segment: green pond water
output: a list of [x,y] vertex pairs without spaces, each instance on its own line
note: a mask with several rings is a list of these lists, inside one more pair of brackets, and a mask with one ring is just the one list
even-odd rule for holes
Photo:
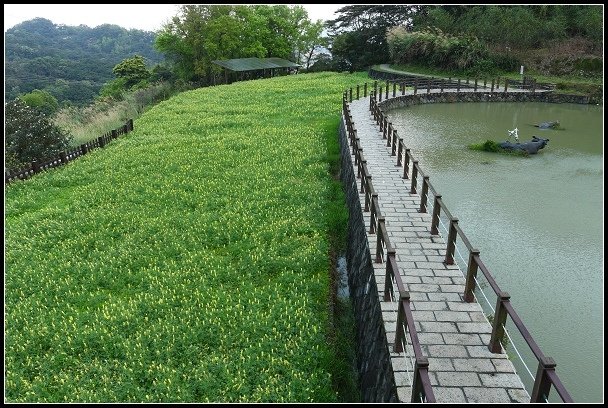
[[[511,294],[511,303],[545,355],[553,358],[557,364],[556,372],[576,402],[603,402],[603,285],[603,107],[593,105],[497,102],[493,103],[461,103],[420,105],[388,111],[389,118],[436,189],[474,247],[480,250],[481,257],[502,290]],[[536,155],[523,157],[468,150],[467,145],[487,140],[504,141],[516,126],[519,130],[520,142],[529,141],[533,135],[550,139],[548,145]],[[535,377],[538,364],[513,325],[507,324],[515,345]],[[513,346],[508,346],[508,351],[530,393],[532,377],[519,362]],[[532,124],[559,120],[563,130],[540,130]],[[489,286],[483,290],[494,308],[496,297]],[[459,248],[465,260],[469,257],[461,242]],[[556,392],[552,388],[549,401],[557,401]],[[483,299],[484,310],[491,312]]]

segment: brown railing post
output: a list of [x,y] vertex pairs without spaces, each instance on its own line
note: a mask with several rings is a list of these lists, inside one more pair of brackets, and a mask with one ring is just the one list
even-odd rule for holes
[[414,81],[414,92],[413,92],[415,96],[417,93],[418,84],[418,80],[417,77]]
[[376,95],[378,88],[377,81],[374,81],[374,92]]
[[111,136],[114,140],[115,139],[118,137],[118,133],[116,129],[113,129],[111,132]]
[[428,190],[429,176],[424,175],[426,176],[423,176],[423,180],[421,194],[421,201],[419,211],[421,213],[425,213],[427,212],[427,208]]
[[[421,377],[420,371],[424,370],[428,371],[429,363],[428,358],[424,356],[420,356],[415,359],[414,371],[413,375],[414,375],[412,387],[411,403],[420,403],[424,402],[421,397],[421,395],[426,395]],[[433,401],[426,400],[429,402],[435,402],[433,397]]]
[[477,274],[478,266],[475,257],[480,255],[480,251],[477,249],[471,249],[469,259],[467,271],[467,275],[465,284],[464,297],[464,301],[470,303],[474,302],[474,292],[476,285],[475,279]]
[[40,171],[40,167],[37,161],[36,160],[32,160],[31,164],[31,168],[34,174],[39,173]]
[[531,88],[531,92],[534,93],[535,93],[536,85],[536,81],[534,78],[532,81]]
[[396,95],[396,87],[397,83],[395,82],[393,82],[393,97],[397,96]]
[[410,301],[410,293],[407,291],[400,291],[399,296],[399,303],[398,308],[395,338],[395,342],[393,346],[393,352],[399,353],[403,352],[402,338],[405,337],[405,333],[404,326],[407,325],[406,317],[404,308],[403,304]]
[[61,163],[64,164],[68,163],[67,162],[67,155],[65,151],[61,151],[59,154]]
[[[363,212],[365,212],[369,211],[370,205],[370,201],[371,195],[368,190],[365,193],[364,207]],[[367,187],[370,184],[372,179],[372,175],[367,175],[367,179],[365,182]],[[368,189],[368,187],[365,188]]]
[[376,233],[375,229],[376,225],[374,221],[374,217],[378,214],[376,214],[376,210],[375,201],[377,201],[378,195],[375,191],[372,195],[370,205],[370,219],[369,234],[374,234]]
[[435,78],[430,78],[432,79],[427,79],[427,94],[431,93],[430,92],[431,86],[431,80]]
[[487,83],[487,78],[484,77],[484,79],[483,86],[485,90]]
[[349,90],[349,102],[352,103],[353,97],[352,99],[353,93],[352,86]]
[[383,236],[383,229],[382,227],[385,223],[385,217],[378,217],[376,231],[377,237],[376,254],[375,263],[382,263],[382,256],[384,252],[382,242],[385,242],[386,237]]
[[442,78],[441,83],[440,93],[443,94],[444,90],[445,79],[443,79]]
[[367,97],[367,82],[365,82],[364,85],[364,97]]
[[547,373],[549,371],[555,371],[556,363],[551,357],[541,356],[539,363],[530,401],[532,403],[544,403],[548,398],[551,388],[551,381]]
[[399,168],[402,164],[403,156],[402,158],[403,152],[403,139],[399,137],[398,142],[397,163],[397,165]]
[[385,99],[388,99],[389,97],[389,90],[390,84],[388,79],[386,82],[386,94]]
[[461,80],[462,79],[458,78],[457,89],[457,93],[459,93],[460,92]]
[[397,130],[395,129],[393,129],[393,136],[392,143],[391,156],[395,156],[396,154],[397,146]]
[[431,229],[430,231],[431,235],[438,235],[439,231],[438,230],[439,220],[441,207],[439,202],[442,196],[443,195],[437,194],[434,198],[434,202],[432,220]]
[[98,141],[100,149],[101,148],[103,148],[105,143],[104,142],[103,136],[99,136],[101,137],[98,137]]
[[134,127],[133,126],[133,119],[129,119],[128,121],[129,127],[129,131],[133,131]]
[[383,115],[383,124],[382,129],[383,135],[383,139],[385,139],[387,138],[387,134],[388,122],[387,116]]
[[405,149],[404,160],[404,168],[403,179],[408,179],[409,177],[409,155],[410,149],[408,148]]
[[392,124],[391,122],[388,123],[387,140],[387,147],[390,147],[391,143],[393,129]]
[[379,95],[379,101],[382,101],[383,89],[381,85],[379,88],[378,97]]
[[356,99],[359,100],[360,96],[360,85],[358,84],[356,88]]
[[478,84],[478,80],[479,79],[475,78],[474,85],[474,92],[477,92]]
[[415,195],[416,191],[417,183],[418,166],[418,160],[414,160],[412,163],[411,187],[410,193]]
[[509,79],[507,78],[505,80],[505,84],[504,91],[506,94],[508,87]]
[[386,267],[385,286],[383,300],[385,302],[391,301],[391,293],[393,293],[392,283],[393,283],[392,279],[393,273],[392,267],[395,262],[396,252],[394,248],[388,248],[387,251]]
[[88,152],[88,148],[86,143],[81,145],[81,150],[83,155],[87,153]]
[[493,93],[494,92],[494,88],[495,84],[494,77],[491,82],[491,91],[489,92]]
[[458,218],[451,218],[450,223],[447,241],[446,254],[444,263],[447,265],[454,265],[454,256],[456,236],[457,234],[456,226],[458,223]]
[[402,81],[401,86],[401,92],[402,96],[405,95],[406,86],[404,81],[403,83]]
[[487,348],[493,353],[501,353],[501,342],[505,333],[504,326],[506,322],[507,314],[507,310],[503,303],[510,301],[510,295],[506,292],[501,291],[498,296],[493,323],[493,327],[490,342]]

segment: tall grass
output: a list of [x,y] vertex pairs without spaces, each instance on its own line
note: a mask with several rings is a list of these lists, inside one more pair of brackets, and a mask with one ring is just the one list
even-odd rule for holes
[[94,139],[111,130],[122,126],[127,119],[136,119],[146,110],[155,104],[175,94],[180,91],[167,83],[158,83],[142,89],[124,93],[122,101],[109,98],[99,99],[89,106],[83,107],[66,107],[57,112],[54,119],[55,124],[69,132],[73,137],[71,145],[76,146]]

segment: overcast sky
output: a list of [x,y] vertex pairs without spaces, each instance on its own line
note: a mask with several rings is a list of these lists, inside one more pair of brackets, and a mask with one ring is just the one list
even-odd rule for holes
[[[150,4],[146,5],[134,4],[126,4],[122,5],[116,4],[84,4],[80,5],[62,4],[4,4],[4,31],[19,23],[38,17],[46,18],[56,24],[75,26],[82,24],[93,27],[103,24],[115,24],[128,29],[135,28],[150,31],[157,31],[171,17],[177,14],[179,5],[171,4]],[[345,4],[301,4],[308,12],[309,18],[313,21],[330,19],[335,18],[334,12]]]

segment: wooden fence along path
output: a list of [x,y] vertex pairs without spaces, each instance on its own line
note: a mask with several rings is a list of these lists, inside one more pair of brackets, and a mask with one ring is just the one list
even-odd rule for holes
[[133,120],[129,119],[124,125],[77,147],[66,151],[60,152],[58,156],[49,159],[38,161],[34,160],[28,165],[15,169],[10,169],[5,171],[5,185],[16,180],[22,180],[27,179],[40,172],[66,164],[94,149],[103,147],[114,139],[126,134],[133,130]]
[[[348,90],[343,96],[343,123],[351,149],[353,170],[356,175],[364,219],[368,220],[367,235],[374,266],[376,280],[399,400],[403,402],[469,402],[482,403],[547,402],[552,388],[563,402],[573,402],[556,373],[554,361],[543,354],[511,305],[509,294],[501,290],[480,258],[479,251],[473,248],[459,226],[457,218],[453,217],[407,147],[407,138],[399,137],[379,105],[383,95],[386,101],[392,86],[392,96],[417,94],[418,89],[407,90],[401,83],[387,83],[385,88],[363,86]],[[533,384],[528,392],[503,346],[512,354],[514,347],[505,326],[509,317],[538,361],[535,375],[528,369]],[[478,301],[482,300],[479,281],[484,278],[496,295],[494,314],[487,317]],[[456,243],[458,238],[469,252],[463,272],[455,261],[456,256],[464,259]],[[460,92],[460,87],[432,89],[428,86],[424,93]],[[518,88],[514,92],[534,92],[533,84],[531,89]],[[505,94],[509,85],[505,82]]]

